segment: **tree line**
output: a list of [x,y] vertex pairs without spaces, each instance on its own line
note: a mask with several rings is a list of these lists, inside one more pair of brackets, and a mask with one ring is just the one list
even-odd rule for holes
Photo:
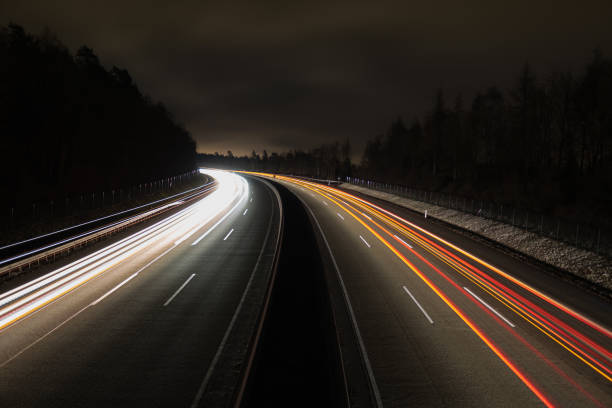
[[[601,221],[612,224],[612,61],[596,50],[581,73],[557,72],[538,77],[527,64],[520,71],[511,89],[505,90],[492,86],[477,93],[468,104],[461,95],[449,99],[440,89],[435,94],[432,105],[425,115],[407,122],[400,118],[393,122],[386,131],[368,140],[360,165],[351,165],[342,154],[339,143],[327,145],[327,154],[321,154],[320,148],[309,151],[225,159],[233,166],[314,176],[343,177],[349,175],[375,181],[405,185],[414,188],[451,193],[475,199],[483,199],[576,219]],[[215,162],[223,162],[220,155]]]
[[20,25],[11,24],[0,28],[0,134],[2,138],[1,160],[2,166],[0,171],[3,204],[11,207],[25,205],[38,200],[50,200],[88,192],[114,189],[160,179],[193,170],[195,166],[195,144],[187,131],[175,121],[163,104],[154,102],[138,89],[127,70],[116,67],[106,69],[91,48],[82,45],[74,55],[48,30],[39,35],[28,34]]
[[351,175],[354,167],[350,160],[351,150],[350,142],[347,138],[342,143],[336,142],[321,145],[307,151],[296,149],[281,153],[273,152],[269,154],[265,149],[261,155],[253,150],[251,155],[235,156],[230,149],[224,155],[217,152],[213,154],[205,153],[198,154],[198,163],[204,166],[222,169],[230,169],[267,172],[328,179],[333,179]]
[[612,204],[612,61],[596,50],[586,68],[578,75],[568,72],[554,73],[538,78],[527,64],[523,67],[513,87],[505,92],[494,86],[476,94],[470,105],[466,106],[460,94],[451,102],[447,101],[442,90],[438,91],[428,114],[423,118],[414,120],[407,125],[399,118],[385,133],[369,141],[364,152],[362,164],[358,172],[361,176],[438,191],[444,191],[513,204],[545,212],[581,218],[604,215],[609,222]]

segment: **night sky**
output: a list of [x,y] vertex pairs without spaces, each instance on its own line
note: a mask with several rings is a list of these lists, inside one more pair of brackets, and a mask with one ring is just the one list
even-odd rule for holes
[[476,90],[495,84],[505,89],[513,84],[522,65],[528,60],[537,73],[582,69],[597,46],[608,56],[612,51],[612,1],[512,1],[506,6],[494,1],[375,2],[350,2],[226,1],[166,1],[19,1],[0,2],[2,25],[12,21],[37,34],[47,26],[74,52],[82,43],[92,47],[106,66],[127,67],[141,89],[157,100],[163,101],[192,134],[199,152],[231,151],[238,154],[314,147],[319,144],[349,137],[353,143],[353,157],[360,157],[365,140],[384,131],[391,121],[400,115],[409,120],[424,113],[431,106],[436,89],[442,87],[451,102],[459,91],[467,102]]

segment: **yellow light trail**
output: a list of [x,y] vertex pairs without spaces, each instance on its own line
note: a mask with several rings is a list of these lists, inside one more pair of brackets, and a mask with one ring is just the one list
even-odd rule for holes
[[[373,235],[394,254],[407,266],[446,304],[502,361],[548,408],[554,406],[550,399],[544,395],[534,383],[525,376],[518,368],[470,318],[457,306],[428,278],[419,270],[405,257],[378,233],[364,222],[350,210],[333,197],[323,194],[299,180],[292,179],[282,176],[275,176],[277,178],[298,184],[304,185],[333,202],[350,215]],[[380,225],[377,226],[391,236],[392,234]],[[262,173],[252,173],[268,177],[269,175]]]
[[[500,291],[494,288],[469,271],[463,266],[457,263],[437,250],[404,226],[382,213],[363,204],[364,200],[356,199],[351,195],[328,187],[289,178],[282,178],[288,181],[304,186],[337,203],[341,208],[346,209],[331,198],[330,193],[340,195],[387,224],[412,240],[430,253],[480,287],[503,303],[507,307],[519,316],[580,360],[607,380],[612,382],[611,371],[606,365],[595,358],[540,320],[535,312],[526,310],[522,306],[511,300]],[[609,357],[609,352],[598,345],[595,351],[602,353],[605,357]],[[361,212],[342,200],[345,205],[349,206],[359,213]],[[412,252],[416,253],[413,249],[407,248]],[[553,301],[555,305],[560,303]]]

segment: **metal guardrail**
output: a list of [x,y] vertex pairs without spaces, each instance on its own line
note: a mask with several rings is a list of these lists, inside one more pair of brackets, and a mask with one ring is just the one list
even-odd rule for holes
[[199,198],[216,187],[216,183],[209,188],[205,189],[211,183],[201,186],[202,190],[194,192],[191,190],[184,192],[187,198],[177,198],[181,202],[174,205],[172,203],[162,205],[156,208],[131,217],[126,220],[115,223],[110,226],[101,228],[82,235],[78,235],[64,244],[47,249],[43,248],[41,251],[14,261],[0,268],[0,279],[6,279],[17,275],[32,267],[34,265],[39,265],[44,262],[54,261],[56,257],[68,254],[74,250],[98,241],[134,225],[157,216],[179,206],[184,205]]

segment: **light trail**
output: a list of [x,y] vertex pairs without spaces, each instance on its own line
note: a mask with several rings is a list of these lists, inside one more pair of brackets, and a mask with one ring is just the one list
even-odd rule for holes
[[[239,205],[245,201],[249,193],[248,184],[244,178],[232,173],[213,170],[202,171],[215,178],[218,186],[214,192],[172,215],[119,241],[45,275],[0,295],[0,331],[77,288],[136,254],[155,245],[163,248],[170,245],[170,249],[174,248],[188,236],[206,225],[210,221],[225,212],[224,220]],[[208,233],[218,222],[207,230]]]
[[[418,270],[388,241],[362,221],[356,214],[360,214],[372,222],[373,227],[390,237],[423,261],[504,328],[560,376],[596,405],[603,406],[600,402],[556,365],[492,312],[474,298],[447,276],[420,255],[405,241],[396,234],[391,233],[365,213],[367,213],[407,237],[489,293],[518,315],[611,382],[608,365],[610,352],[586,336],[501,283],[488,274],[443,247],[445,246],[522,289],[559,311],[567,319],[575,319],[577,323],[587,325],[607,337],[611,338],[610,331],[606,328],[516,278],[484,261],[451,243],[368,201],[336,189],[277,175],[279,179],[305,187],[337,205],[363,225],[423,280],[485,343],[545,405],[551,406],[552,402],[538,388],[446,295]],[[607,361],[602,361],[582,346],[595,351]]]
[[[197,190],[208,186],[214,184],[214,182],[210,182],[205,184],[168,197],[135,207],[85,222],[72,226],[48,233],[21,241],[13,243],[0,247],[0,251],[30,242],[65,232],[102,221],[106,219],[112,218],[160,203],[160,202],[167,201],[171,199]],[[0,265],[10,262],[13,258],[0,261]],[[175,205],[182,203],[182,199],[170,204]],[[25,254],[21,254],[20,258]],[[65,241],[60,241],[61,243]],[[55,245],[59,243],[54,243]],[[69,239],[75,238],[73,237]]]
[[[311,188],[325,190],[324,196],[329,199],[329,194],[340,195],[361,208],[371,212],[375,217],[384,221],[416,241],[420,241],[436,248],[438,252],[430,250],[426,245],[421,245],[429,252],[441,259],[452,268],[465,275],[466,267],[475,272],[466,277],[497,298],[503,299],[503,303],[520,316],[546,335],[569,352],[608,380],[612,382],[612,370],[609,366],[611,353],[607,350],[574,329],[562,321],[526,299],[488,275],[412,229],[407,229],[405,225],[400,224],[389,216],[399,217],[367,201],[329,187],[313,185],[309,182]],[[581,316],[559,302],[544,295],[543,299],[553,306],[561,305],[558,309],[567,314],[607,335],[609,331],[585,317]],[[519,286],[528,288],[532,294],[538,295],[540,292],[521,282]],[[605,358],[604,362],[584,348],[592,349]],[[397,240],[416,254],[409,244],[394,235]],[[447,242],[419,227],[415,227],[446,244]],[[494,272],[500,272],[505,278],[507,274],[494,267]],[[479,259],[472,255],[470,259]],[[518,280],[512,277],[511,282]],[[459,249],[462,253],[467,252]],[[452,258],[449,263],[448,257]],[[458,248],[449,243],[454,248]]]

